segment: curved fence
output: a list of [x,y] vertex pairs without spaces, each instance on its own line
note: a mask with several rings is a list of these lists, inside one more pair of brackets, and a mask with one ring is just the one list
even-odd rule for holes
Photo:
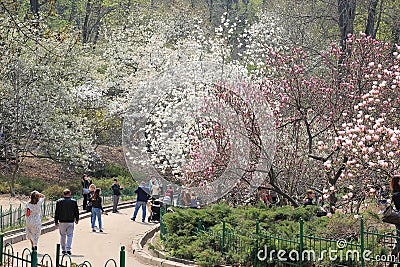
[[[213,250],[220,252],[227,257],[232,253],[240,253],[243,266],[253,266],[257,267],[264,266],[300,266],[298,267],[312,266],[357,267],[377,267],[400,266],[400,232],[396,234],[396,230],[389,232],[385,232],[379,231],[376,226],[371,226],[365,229],[364,219],[360,219],[360,231],[353,236],[338,239],[315,236],[304,229],[304,221],[300,219],[299,224],[298,232],[289,233],[291,235],[276,232],[272,233],[260,228],[257,221],[253,233],[248,236],[227,227],[225,221],[222,221],[219,229],[211,231],[205,228],[200,220],[197,226],[191,234],[200,236],[209,240],[208,244],[213,244]],[[162,240],[165,240],[168,233],[164,224],[163,218],[161,216],[160,235]]]
[[[57,244],[56,249],[56,255],[54,260],[49,254],[45,254],[38,257],[37,251],[26,248],[21,252],[16,252],[10,243],[3,244],[3,235],[0,235],[0,266],[13,267],[91,267],[93,266],[90,262],[85,260],[80,263],[76,263],[72,261],[71,257],[67,254],[63,255],[61,252],[61,248],[60,244]],[[118,262],[114,259],[110,259],[105,262],[104,267],[126,267],[126,260],[125,247],[121,245],[120,252]]]
[[[19,204],[18,206],[14,206],[10,205],[8,209],[4,209],[1,205],[0,208],[0,231],[3,232],[14,228],[18,228],[24,226],[26,221],[25,214],[26,209],[24,204]],[[44,201],[41,207],[42,213],[42,217],[45,220],[54,216],[56,201]],[[130,200],[134,198],[134,187],[130,188],[127,188],[121,196],[121,200]],[[106,204],[112,203],[112,190],[103,190],[102,193],[103,203]],[[82,199],[82,195],[76,195],[72,197],[78,201]]]

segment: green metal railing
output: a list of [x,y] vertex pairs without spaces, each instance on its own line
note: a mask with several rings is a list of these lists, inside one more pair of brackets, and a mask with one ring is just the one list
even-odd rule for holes
[[[3,232],[10,229],[24,226],[26,221],[25,214],[25,205],[20,204],[16,207],[11,205],[7,210],[4,210],[2,206],[0,206],[0,231]],[[55,207],[56,201],[44,201],[41,207],[42,213],[42,218],[49,218],[54,217]],[[105,204],[112,203],[112,193],[110,189],[110,191],[104,190],[102,193],[103,203]],[[134,195],[133,190],[126,190],[128,193],[131,192],[130,194],[123,194],[121,197],[122,200],[134,199]],[[75,195],[72,197],[78,201],[83,197],[80,195]]]
[[163,219],[165,213],[165,209],[164,206],[161,206],[160,209],[160,236],[161,240],[165,240],[165,236],[167,232],[166,229],[164,221],[164,217]]
[[[367,267],[378,266],[382,267],[396,264],[400,266],[399,250],[400,248],[400,235],[395,232],[379,232],[377,228],[373,226],[365,229],[364,219],[360,219],[360,231],[354,236],[347,236],[343,238],[327,238],[315,236],[304,229],[305,224],[303,220],[299,220],[299,225],[298,232],[292,233],[292,236],[280,233],[271,233],[261,229],[257,220],[254,231],[250,234],[241,233],[227,227],[226,222],[222,221],[221,225],[212,231],[205,229],[200,219],[194,233],[196,235],[201,235],[209,239],[209,243],[213,245],[213,250],[221,252],[224,256],[232,252],[241,254],[243,264],[259,267],[264,266],[324,266],[347,267]],[[161,238],[164,240],[167,233],[164,221],[161,216],[160,227]]]
[[[60,244],[57,244],[56,249],[56,258],[54,262],[49,254],[44,254],[39,260],[38,256],[37,251],[26,248],[20,253],[15,251],[10,243],[8,243],[3,246],[3,235],[0,235],[0,266],[15,267],[82,267],[92,267],[92,264],[88,261],[84,260],[81,264],[73,263],[71,258],[68,254],[62,255],[61,252],[61,248]],[[125,247],[121,246],[119,257],[119,265],[115,259],[110,259],[105,262],[104,267],[126,267],[126,254]]]

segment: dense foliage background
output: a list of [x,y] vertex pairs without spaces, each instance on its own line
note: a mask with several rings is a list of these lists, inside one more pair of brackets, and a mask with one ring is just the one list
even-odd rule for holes
[[[123,118],[136,88],[150,77],[179,62],[203,60],[245,67],[264,91],[275,112],[278,144],[273,166],[268,170],[264,170],[266,181],[263,187],[277,192],[283,204],[300,205],[306,188],[314,188],[329,201],[332,211],[339,207],[355,213],[367,195],[380,188],[372,188],[372,184],[384,185],[399,166],[397,140],[399,134],[398,107],[399,101],[398,76],[398,45],[400,33],[400,1],[367,0],[311,1],[261,0],[73,0],[50,1],[28,0],[10,1],[2,0],[0,6],[0,174],[12,193],[16,193],[21,167],[27,159],[48,159],[59,164],[73,176],[90,171],[95,172],[104,167],[104,161],[98,152],[100,146],[121,146],[121,130]],[[229,198],[235,204],[241,196],[234,192]]]

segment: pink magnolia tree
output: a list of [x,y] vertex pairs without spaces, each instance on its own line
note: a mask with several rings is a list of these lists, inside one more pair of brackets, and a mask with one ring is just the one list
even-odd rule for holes
[[377,179],[383,181],[388,181],[393,174],[399,172],[399,144],[400,134],[398,114],[400,99],[400,92],[399,88],[400,78],[400,68],[398,64],[400,57],[398,52],[393,52],[393,63],[385,65],[377,64],[372,61],[368,63],[369,74],[369,78],[373,80],[370,91],[364,94],[360,97],[358,102],[354,107],[354,115],[349,117],[347,113],[343,113],[344,118],[349,118],[342,124],[335,141],[334,148],[340,148],[341,152],[348,157],[345,169],[341,176],[343,179],[364,178],[359,180],[362,184],[373,184]]
[[[269,173],[269,183],[274,189],[286,192],[292,204],[301,202],[303,193],[307,187],[317,189],[333,207],[339,205],[345,206],[357,197],[359,204],[365,197],[365,186],[373,181],[364,178],[372,170],[385,170],[388,175],[398,167],[396,155],[398,131],[395,127],[397,119],[394,104],[398,105],[398,90],[397,85],[398,77],[398,52],[393,53],[391,45],[361,35],[348,37],[346,51],[342,51],[337,45],[333,45],[328,53],[312,56],[300,49],[292,49],[289,53],[283,54],[270,50],[267,57],[262,86],[265,95],[275,112],[277,133],[277,149],[274,164]],[[380,175],[381,171],[375,173],[376,179],[385,181],[388,177]]]

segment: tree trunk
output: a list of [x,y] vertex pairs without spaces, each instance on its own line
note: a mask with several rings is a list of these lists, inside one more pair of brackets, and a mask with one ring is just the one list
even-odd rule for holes
[[353,34],[353,29],[356,7],[356,0],[338,0],[338,14],[339,18],[338,20],[338,24],[340,31],[340,38],[341,44],[343,49],[345,49],[347,37],[348,37],[348,34]]
[[36,17],[40,16],[39,15],[39,5],[38,0],[30,0],[30,10],[32,14]]
[[272,166],[268,174],[270,180],[269,184],[273,187],[273,191],[280,195],[289,202],[295,207],[299,207],[299,204],[290,196],[281,190],[276,184],[276,176]]
[[393,42],[394,48],[397,43],[397,45],[399,44],[400,32],[400,26],[399,22],[396,22],[393,28]]
[[376,9],[379,0],[371,0],[369,6],[368,11],[368,15],[366,27],[365,32],[368,35],[366,36],[370,36],[375,39],[376,34],[374,26],[375,26]]
[[379,11],[376,23],[375,24],[375,31],[374,29],[375,36],[378,31],[381,20],[382,15],[384,7],[383,8],[384,4],[384,0],[381,0],[380,4]]
[[[90,31],[93,33],[94,33],[93,44],[95,45],[97,43],[99,36],[99,31],[101,24],[102,15],[101,13],[102,9],[102,5],[100,4],[97,9],[97,12],[96,17],[97,15],[97,20],[94,26],[93,25],[93,30]],[[105,12],[106,15],[108,13],[112,10],[108,10],[110,11]]]
[[18,155],[18,153],[15,158],[15,164],[13,169],[12,172],[11,176],[9,180],[10,192],[11,196],[14,197],[15,195],[15,184],[18,173],[20,166],[20,159]]
[[82,43],[87,43],[89,38],[89,21],[92,11],[92,0],[87,0],[86,6],[86,10],[84,22],[82,32]]
[[398,6],[395,10],[394,14],[392,30],[393,41],[393,50],[396,51],[396,43],[397,45],[399,44],[400,34],[400,28],[399,15],[400,9]]
[[209,5],[209,16],[210,22],[212,21],[213,11],[213,0],[210,0],[208,1]]
[[16,196],[15,188],[16,176],[14,173],[8,180],[9,181],[10,193],[11,196],[14,197]]
[[69,17],[68,21],[71,22],[72,22],[76,13],[76,4],[75,0],[71,1],[71,8]]

